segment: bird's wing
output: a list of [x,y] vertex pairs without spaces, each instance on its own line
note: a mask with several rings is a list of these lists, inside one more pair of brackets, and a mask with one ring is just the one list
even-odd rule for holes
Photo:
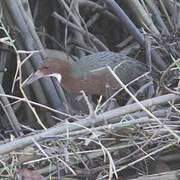
[[84,56],[78,60],[78,61],[74,63],[73,67],[74,72],[73,76],[79,77],[86,76],[92,73],[95,74],[100,75],[105,72],[103,71],[105,70],[107,65],[113,67],[120,63],[122,58],[122,56],[121,54],[108,51],[103,51],[105,52],[101,52],[86,56]]
[[133,80],[141,75],[147,71],[145,65],[134,59],[122,54],[108,51],[103,51],[105,52],[101,52],[86,56],[83,57],[78,60],[80,61],[75,62],[73,66],[73,77],[82,77],[86,78],[90,75],[98,75],[100,76],[109,73],[109,72],[106,67],[107,65],[114,69],[116,73],[120,78],[123,82],[129,82]]

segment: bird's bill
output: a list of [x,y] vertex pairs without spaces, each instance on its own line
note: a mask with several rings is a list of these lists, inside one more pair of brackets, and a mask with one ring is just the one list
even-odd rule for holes
[[37,70],[36,72],[32,74],[23,82],[22,87],[24,87],[31,84],[32,83],[37,80],[45,76],[44,75],[40,70]]

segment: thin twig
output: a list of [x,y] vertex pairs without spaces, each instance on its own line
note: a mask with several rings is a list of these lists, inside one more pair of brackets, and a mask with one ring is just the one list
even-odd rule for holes
[[179,143],[180,141],[180,137],[172,130],[164,124],[155,116],[145,107],[144,107],[142,103],[138,101],[138,100],[129,90],[123,83],[111,68],[111,67],[108,66],[108,68],[111,73],[119,83],[125,90],[134,100],[141,108],[143,110],[151,117],[155,119],[158,123],[164,127],[176,138]]

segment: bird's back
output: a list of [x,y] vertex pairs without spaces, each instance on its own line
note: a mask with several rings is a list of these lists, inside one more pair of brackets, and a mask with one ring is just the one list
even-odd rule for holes
[[90,75],[95,75],[100,76],[108,73],[108,71],[106,67],[108,64],[113,70],[114,68],[116,73],[124,83],[127,83],[133,80],[141,75],[146,72],[147,72],[147,67],[146,69],[145,65],[138,61],[125,55],[119,53],[115,53],[110,51],[103,51],[105,52],[101,52],[86,56],[83,57],[78,60],[80,61],[75,62],[73,66],[74,66],[73,71],[73,76],[78,78],[81,77],[87,77]]

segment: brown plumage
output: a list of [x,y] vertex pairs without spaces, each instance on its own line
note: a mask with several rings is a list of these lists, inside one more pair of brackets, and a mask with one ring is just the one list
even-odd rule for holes
[[[105,95],[106,89],[106,84],[109,84],[111,89],[113,92],[119,89],[120,86],[111,74],[106,67],[107,65],[114,69],[119,78],[126,84],[137,78],[143,74],[148,71],[144,64],[134,59],[119,53],[109,52],[111,51],[105,51],[82,57],[76,62],[71,62],[67,60],[54,59],[50,59],[42,63],[39,69],[32,75],[28,79],[24,84],[24,86],[30,84],[36,80],[43,77],[50,76],[56,76],[61,83],[63,88],[64,88],[70,92],[80,92],[80,90],[84,90],[88,94],[94,94]],[[141,82],[139,85],[142,86]]]

